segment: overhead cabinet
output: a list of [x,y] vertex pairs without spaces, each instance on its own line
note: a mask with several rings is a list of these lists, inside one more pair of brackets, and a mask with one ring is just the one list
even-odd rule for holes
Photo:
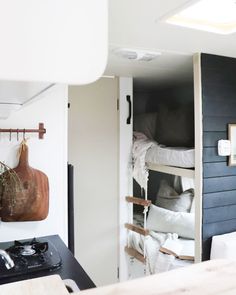
[[24,0],[20,1],[14,0],[0,2],[0,33],[1,37],[0,60],[0,80],[33,81],[44,81],[49,83],[82,84],[91,83],[101,76],[106,65],[108,41],[108,0],[73,0],[69,1],[65,0],[38,1]]

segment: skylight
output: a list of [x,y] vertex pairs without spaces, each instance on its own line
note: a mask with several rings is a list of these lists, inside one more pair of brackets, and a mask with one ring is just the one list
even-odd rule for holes
[[168,23],[185,27],[217,33],[222,34],[230,34],[236,32],[236,0],[199,0],[190,6],[167,18],[166,21]]

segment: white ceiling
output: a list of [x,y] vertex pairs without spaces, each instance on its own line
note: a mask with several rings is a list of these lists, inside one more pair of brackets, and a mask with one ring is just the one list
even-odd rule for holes
[[[157,81],[163,83],[168,80],[172,84],[192,77],[192,55],[197,52],[201,52],[236,57],[236,34],[226,35],[222,35],[195,30],[167,24],[162,20],[163,16],[177,9],[191,1],[181,0],[109,0],[109,38],[110,50],[107,67],[105,73],[107,75],[113,75],[132,76],[146,83],[152,83]],[[118,47],[145,49],[153,51],[161,51],[162,55],[158,59],[149,62],[133,61],[123,59],[115,56],[111,51]]]

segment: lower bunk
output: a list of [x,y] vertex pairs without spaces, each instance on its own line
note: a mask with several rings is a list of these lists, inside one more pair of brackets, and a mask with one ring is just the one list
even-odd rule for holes
[[[176,233],[164,232],[152,230],[146,230],[145,234],[140,234],[134,231],[130,230],[128,234],[128,242],[125,250],[127,254],[143,264],[135,263],[133,259],[130,259],[130,272],[132,277],[134,277],[134,273],[139,271],[134,267],[143,268],[143,274],[153,274],[171,270],[173,269],[190,265],[194,262],[194,248],[195,248],[193,236],[193,220],[182,220],[180,222],[184,225],[178,225],[176,226],[180,228],[174,230],[180,233],[182,229],[182,235],[187,236],[187,238],[182,238]],[[152,228],[152,223],[158,224],[155,221],[155,214],[159,214],[162,209],[152,205],[149,212],[151,213],[147,219],[147,228]],[[139,214],[134,214],[134,223],[141,228],[143,224],[142,221],[143,217]],[[162,225],[159,223],[163,230],[165,226],[162,219]],[[153,212],[153,207],[155,211],[155,207],[159,208],[157,212]],[[186,227],[184,224],[186,221],[189,223]],[[168,231],[168,226],[172,226],[170,223],[166,228]],[[175,222],[178,219],[174,218]],[[159,216],[159,221],[161,221]]]
[[[129,273],[131,278],[168,271],[177,268],[187,266],[194,263],[194,256],[195,244],[194,240],[195,232],[194,216],[195,212],[194,189],[194,149],[182,148],[170,148],[159,144],[154,141],[149,139],[143,134],[138,132],[134,132],[134,139],[132,152],[133,162],[133,176],[136,182],[139,186],[140,190],[134,189],[134,194],[140,198],[128,197],[127,201],[133,203],[129,208],[130,216],[130,224],[125,225],[128,230],[127,247],[124,249],[130,258]],[[149,170],[153,170],[151,179],[153,181],[149,181]],[[139,271],[134,268],[139,266]],[[136,277],[134,273],[140,273]]]
[[131,203],[130,212],[132,212],[132,224],[125,225],[128,230],[127,246],[125,250],[129,258],[129,270],[130,278],[134,278],[146,275],[158,273],[171,270],[177,268],[187,266],[194,263],[194,256],[195,244],[194,240],[195,230],[195,205],[194,198],[193,179],[179,178],[175,178],[176,187],[181,186],[179,194],[175,189],[174,186],[170,184],[164,179],[161,180],[159,188],[156,197],[151,200],[144,199],[140,197],[136,198],[127,197],[126,200]]

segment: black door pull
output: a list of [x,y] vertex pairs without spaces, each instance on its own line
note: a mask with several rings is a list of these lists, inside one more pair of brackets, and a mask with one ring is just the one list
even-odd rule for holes
[[131,124],[132,109],[132,106],[131,99],[130,95],[127,95],[126,98],[129,105],[129,112],[128,117],[126,122],[128,125]]

